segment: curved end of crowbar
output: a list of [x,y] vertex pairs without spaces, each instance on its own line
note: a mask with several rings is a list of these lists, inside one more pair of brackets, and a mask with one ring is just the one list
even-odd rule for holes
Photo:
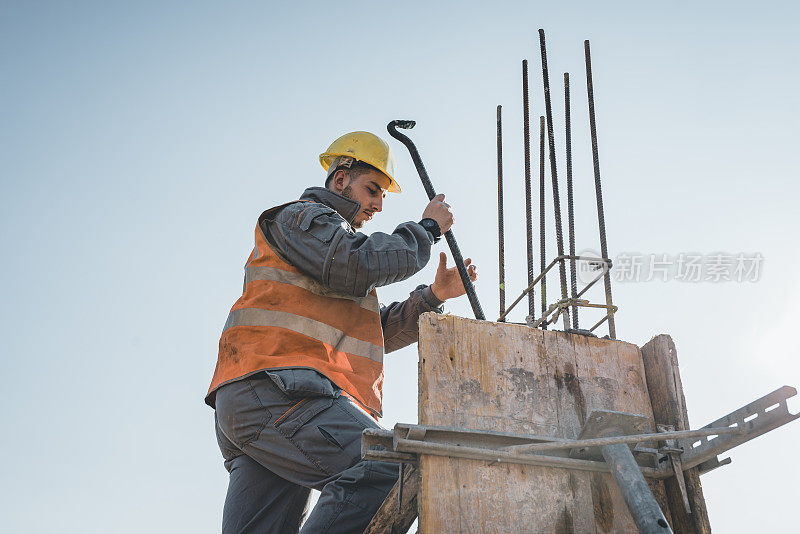
[[394,120],[387,125],[387,129],[391,132],[397,128],[404,129],[410,129],[415,127],[416,122],[412,120]]

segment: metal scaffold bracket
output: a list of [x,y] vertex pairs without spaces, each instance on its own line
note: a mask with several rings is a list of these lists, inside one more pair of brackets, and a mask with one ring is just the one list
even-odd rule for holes
[[679,484],[685,508],[689,509],[683,472],[697,466],[701,474],[728,463],[731,459],[719,460],[717,455],[799,418],[800,414],[793,414],[788,410],[787,399],[796,395],[796,388],[784,386],[699,429],[676,431],[671,427],[659,425],[657,432],[652,432],[650,418],[643,415],[601,410],[591,412],[577,440],[536,435],[439,426],[417,425],[398,423],[393,430],[367,429],[362,434],[362,456],[367,460],[377,460],[417,465],[421,454],[480,460],[490,463],[511,463],[611,473],[641,533],[667,533],[671,530],[648,486],[646,478],[663,479],[675,476]]

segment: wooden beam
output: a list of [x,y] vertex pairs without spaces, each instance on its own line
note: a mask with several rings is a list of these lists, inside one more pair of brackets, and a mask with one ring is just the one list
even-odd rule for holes
[[[577,438],[590,412],[599,409],[622,411],[652,416],[639,347],[616,340],[593,338],[556,331],[544,331],[521,325],[486,322],[445,315],[425,314],[420,318],[419,403],[419,424],[532,434],[571,439]],[[559,468],[500,463],[469,459],[424,455],[420,457],[419,525],[421,533],[458,532],[543,532],[604,534],[637,531],[611,474],[582,472]],[[663,482],[652,481],[657,498],[663,499]]]
[[[690,429],[687,410],[678,364],[677,353],[673,340],[669,335],[661,334],[653,338],[641,348],[648,391],[656,424],[671,425],[677,430],[685,430]],[[670,508],[672,517],[671,524],[675,534],[709,534],[711,530],[699,475],[697,467],[684,471],[691,514],[686,513],[678,482],[675,478],[667,479],[665,485],[666,498]]]
[[398,511],[398,501],[399,483],[396,483],[363,534],[405,534],[417,517],[417,495],[419,487],[419,472],[413,465],[405,464],[402,498],[402,507]]

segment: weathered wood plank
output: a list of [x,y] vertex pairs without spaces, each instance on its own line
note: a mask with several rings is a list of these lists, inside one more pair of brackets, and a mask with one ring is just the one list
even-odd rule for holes
[[[639,348],[619,341],[592,338],[501,323],[481,322],[457,317],[427,314],[420,318],[419,423],[576,438],[587,416],[596,408],[652,415]],[[489,463],[475,460],[425,456],[420,459],[420,532],[578,532],[582,533],[637,532],[612,476],[544,467]]]
[[402,501],[402,507],[398,512],[398,501],[399,483],[396,483],[363,534],[405,534],[417,517],[417,496],[419,488],[419,472],[417,468],[407,463],[404,469]]
[[[641,348],[649,393],[656,423],[674,426],[676,430],[689,430],[688,414],[679,371],[676,348],[670,335],[657,335]],[[692,515],[686,513],[677,481],[673,478],[665,481],[666,498],[672,513],[671,526],[676,534],[709,534],[711,530],[699,475],[698,468],[685,471],[685,481]]]

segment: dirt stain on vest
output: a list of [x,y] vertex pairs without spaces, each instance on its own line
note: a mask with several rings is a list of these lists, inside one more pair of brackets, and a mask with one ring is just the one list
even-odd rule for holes
[[241,357],[236,346],[229,343],[224,343],[221,352],[221,356],[225,359],[237,363],[241,360]]
[[585,425],[586,417],[586,400],[582,391],[579,378],[575,374],[575,370],[572,363],[568,363],[564,365],[563,376],[563,380],[569,393],[573,396],[574,402],[574,409],[581,426]]
[[611,498],[608,486],[602,475],[598,473],[593,473],[592,476],[591,486],[594,516],[597,524],[602,530],[605,533],[611,532],[613,526],[614,518],[613,504]]

